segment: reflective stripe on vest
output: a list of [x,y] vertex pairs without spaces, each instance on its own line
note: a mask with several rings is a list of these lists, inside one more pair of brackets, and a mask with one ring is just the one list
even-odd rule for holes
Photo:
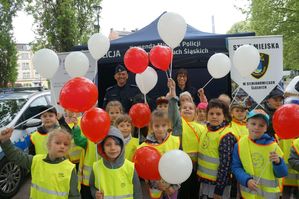
[[199,124],[196,122],[187,122],[183,117],[182,120],[182,131],[183,129],[182,138],[182,147],[183,151],[187,153],[190,157],[193,163],[197,161],[197,156],[199,139],[200,135],[204,130],[204,126]]
[[268,192],[264,191],[259,188],[257,188],[257,191],[252,191],[248,188],[241,185],[240,184],[240,188],[242,193],[246,193],[247,194],[243,194],[246,196],[241,195],[245,198],[248,199],[278,199],[280,197],[280,193],[276,192]]
[[137,138],[131,137],[130,141],[125,145],[125,158],[131,161],[133,160],[133,157],[137,148],[139,145],[139,139]]
[[197,175],[201,177],[212,181],[216,181],[217,177],[218,170],[219,164],[219,144],[222,138],[226,135],[232,132],[228,125],[216,131],[212,132],[209,131],[208,128],[205,128],[205,132],[202,133],[199,139],[200,140],[199,145],[198,151],[199,151],[198,155],[197,168]]
[[279,145],[282,150],[284,154],[283,158],[288,168],[288,175],[284,178],[283,183],[283,185],[290,186],[298,186],[299,176],[299,172],[291,168],[287,163],[290,156],[290,152],[294,139],[279,139]]
[[32,182],[30,193],[30,198],[37,199],[41,198],[52,199],[67,199],[70,191],[70,184],[72,172],[75,167],[75,165],[71,163],[68,159],[56,164],[52,164],[48,163],[42,160],[46,158],[46,153],[41,155],[36,155],[33,157],[32,164],[31,168]]
[[79,172],[78,172],[80,183],[86,185],[84,186],[89,186],[89,181],[93,163],[96,161],[96,144],[87,139],[87,144],[85,156],[83,152],[81,155],[79,167]]
[[47,143],[48,134],[42,134],[37,131],[36,131],[30,135],[31,142],[34,144],[35,149],[35,153],[38,154],[46,154],[48,153],[47,146],[46,141]]
[[167,152],[175,149],[179,149],[180,143],[179,137],[175,136],[172,136],[170,133],[167,138],[160,144],[151,144],[144,142],[137,148],[140,148],[144,146],[150,146],[156,148],[161,154],[162,155]]
[[260,175],[261,177],[258,186],[259,191],[257,192],[249,191],[243,187],[243,192],[241,188],[242,197],[246,198],[276,198],[280,191],[278,179],[274,175],[273,169],[273,165],[269,162],[269,152],[275,151],[281,157],[284,155],[277,143],[275,142],[265,145],[256,144],[247,136],[240,139],[238,143],[239,156],[243,166],[245,172],[252,176],[257,181]]
[[104,198],[120,198],[133,199],[133,184],[134,168],[134,164],[128,160],[125,159],[125,160],[122,166],[118,168],[114,169],[110,169],[105,166],[102,159],[93,164],[93,170],[95,177],[95,187],[99,190],[103,191],[105,195]]

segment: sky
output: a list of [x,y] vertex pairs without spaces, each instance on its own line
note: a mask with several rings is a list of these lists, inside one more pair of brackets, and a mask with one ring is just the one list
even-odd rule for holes
[[[100,15],[100,20],[101,32],[108,37],[111,27],[115,30],[126,30],[128,31],[143,28],[157,18],[165,11],[174,12],[182,16],[188,24],[201,31],[208,32],[212,32],[212,16],[214,16],[215,28],[215,33],[226,33],[234,23],[244,20],[246,16],[234,7],[234,5],[241,6],[244,4],[245,0],[103,0],[101,4],[102,9]],[[17,43],[27,43],[34,41],[33,24],[33,18],[27,15],[23,12],[18,12],[18,16],[13,21],[14,31],[14,35]]]

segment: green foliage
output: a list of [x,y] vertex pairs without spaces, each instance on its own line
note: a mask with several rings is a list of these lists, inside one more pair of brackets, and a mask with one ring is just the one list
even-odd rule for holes
[[247,8],[241,8],[247,15],[250,22],[252,28],[257,35],[283,35],[284,53],[284,63],[285,69],[299,70],[299,5],[299,0],[248,0],[249,4]]
[[249,32],[254,32],[254,31],[251,26],[250,21],[242,21],[235,23],[227,33],[228,34],[236,33]]
[[4,0],[0,0],[0,87],[7,87],[9,83],[14,83],[17,78],[17,53],[16,46],[13,40],[12,32],[13,28],[12,23],[12,19],[16,14],[16,13],[22,6],[22,0],[9,0],[11,1]]
[[58,52],[70,51],[73,46],[86,43],[88,38],[94,32],[95,12],[93,6],[100,4],[101,0],[58,0],[54,1],[36,0],[28,0],[26,7],[27,12],[33,16],[35,25],[35,32],[38,36],[37,35],[36,41],[33,45],[35,50],[46,47],[54,50]]

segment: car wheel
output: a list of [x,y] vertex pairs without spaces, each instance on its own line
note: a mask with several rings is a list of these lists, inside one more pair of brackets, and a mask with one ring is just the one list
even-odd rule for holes
[[7,161],[7,159],[5,158],[3,158],[0,163],[0,198],[9,198],[13,196],[17,192],[20,187],[22,180],[23,172],[20,166],[19,166],[12,162]]

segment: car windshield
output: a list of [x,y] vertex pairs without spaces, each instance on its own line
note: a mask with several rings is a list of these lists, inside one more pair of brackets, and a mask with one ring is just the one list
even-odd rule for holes
[[22,98],[20,99],[0,99],[0,127],[4,127],[5,126],[14,119],[14,118],[23,106],[26,103],[27,99]]

